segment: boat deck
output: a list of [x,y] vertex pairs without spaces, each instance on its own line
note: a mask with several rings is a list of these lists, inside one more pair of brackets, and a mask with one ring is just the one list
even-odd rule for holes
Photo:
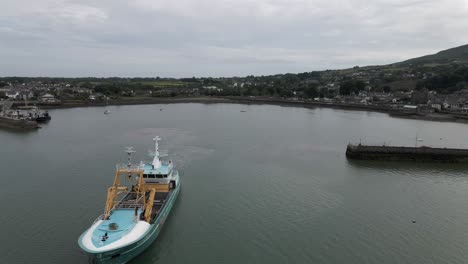
[[116,241],[129,232],[134,227],[136,223],[133,209],[117,209],[112,211],[112,212],[108,219],[103,220],[103,221],[94,231],[92,240],[94,245],[97,247],[101,247],[107,245]]
[[156,193],[155,200],[154,200],[151,218],[150,224],[154,223],[157,217],[157,215],[160,211],[172,190],[169,192],[160,192]]
[[[128,233],[133,229],[143,213],[143,209],[142,196],[137,201],[135,193],[129,193],[123,198],[111,213],[108,219],[104,219],[102,223],[97,227],[93,233],[92,242],[97,247],[102,247],[118,240]],[[154,200],[150,224],[154,223],[160,210],[165,204],[167,198],[172,191],[168,192],[156,192]],[[138,208],[136,217],[135,215],[135,208]]]

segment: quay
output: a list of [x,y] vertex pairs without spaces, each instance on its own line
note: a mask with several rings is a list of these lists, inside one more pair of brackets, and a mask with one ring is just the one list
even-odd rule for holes
[[387,146],[358,145],[348,144],[346,151],[346,156],[348,159],[365,160],[377,160],[400,161],[421,161],[452,162],[456,163],[461,162],[468,162],[468,149],[439,148],[427,147],[424,146],[420,147],[409,147]]

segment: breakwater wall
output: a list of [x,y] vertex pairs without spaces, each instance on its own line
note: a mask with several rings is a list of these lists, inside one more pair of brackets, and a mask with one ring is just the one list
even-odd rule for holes
[[365,160],[379,160],[402,161],[406,160],[409,161],[426,161],[449,162],[464,162],[468,163],[468,149],[437,148],[427,147],[408,147],[386,146],[380,146],[358,145],[348,144],[346,152],[346,157],[350,159]]

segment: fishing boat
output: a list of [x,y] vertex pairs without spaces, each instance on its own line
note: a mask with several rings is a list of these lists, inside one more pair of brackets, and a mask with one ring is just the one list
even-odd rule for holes
[[9,101],[4,102],[0,102],[0,127],[27,130],[35,129],[39,128],[38,123],[34,120],[32,120],[27,117],[23,115],[21,111],[17,109],[15,110],[10,109],[13,103],[13,102]]
[[160,137],[154,137],[155,146],[153,162],[141,162],[137,164],[131,164],[131,155],[135,152],[130,146],[126,151],[128,155],[128,164],[117,165],[116,172],[113,184],[108,190],[104,214],[98,217],[91,226],[78,238],[78,243],[82,250],[89,255],[91,263],[125,263],[140,254],[151,245],[160,232],[167,218],[180,191],[181,186],[178,171],[174,170],[172,161],[162,161],[159,149]]
[[35,116],[35,121],[39,123],[47,122],[51,120],[51,117],[49,113],[47,112],[49,111],[43,111],[45,112],[41,112],[36,115],[38,116]]
[[105,109],[104,114],[110,114],[110,110],[106,110]]
[[40,109],[36,106],[35,105],[31,106],[28,105],[28,102],[25,98],[25,105],[23,106],[19,106],[16,108],[22,112],[20,113],[28,119],[28,120],[35,121],[38,123],[43,123],[47,122],[51,120],[51,117],[48,111],[44,111]]

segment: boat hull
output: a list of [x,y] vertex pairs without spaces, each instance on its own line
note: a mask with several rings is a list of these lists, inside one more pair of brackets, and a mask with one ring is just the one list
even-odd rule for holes
[[178,187],[177,185],[172,194],[168,198],[167,203],[163,210],[158,216],[156,220],[151,226],[146,235],[142,238],[134,243],[121,248],[105,252],[99,253],[94,253],[86,252],[89,256],[89,262],[95,264],[111,264],[126,263],[140,254],[145,250],[152,244],[159,234],[179,194],[181,186],[179,181]]
[[0,117],[0,127],[18,129],[36,129],[40,127],[36,121],[22,120],[10,118],[2,117]]
[[43,123],[47,122],[51,120],[51,117],[49,116],[40,116],[42,117],[38,117],[34,120],[39,123]]

